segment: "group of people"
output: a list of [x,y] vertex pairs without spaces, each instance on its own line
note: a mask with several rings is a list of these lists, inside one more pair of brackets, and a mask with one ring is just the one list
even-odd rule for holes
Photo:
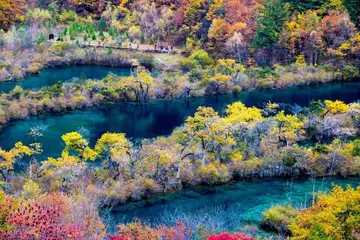
[[[139,50],[140,46],[139,42],[137,45],[136,43],[136,49]],[[129,48],[131,49],[132,48],[132,44],[130,42],[129,44]]]
[[155,44],[154,46],[154,50],[159,51],[173,51],[173,46],[166,45],[160,44],[159,45]]
[[[154,50],[157,52],[170,52],[174,51],[174,47],[170,45],[159,44],[155,44],[154,46]],[[140,43],[131,43],[131,41],[128,45],[129,50],[130,49],[134,49],[139,50],[140,48]],[[105,40],[98,40],[97,45],[105,47]],[[147,49],[149,51],[151,51],[150,46],[148,46]],[[91,45],[91,41],[89,39],[88,45]]]

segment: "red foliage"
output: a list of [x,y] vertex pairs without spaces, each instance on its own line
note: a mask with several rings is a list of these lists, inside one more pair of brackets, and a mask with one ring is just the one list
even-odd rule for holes
[[261,5],[257,2],[260,2],[256,0],[225,0],[226,14],[225,18],[230,25],[233,25],[240,22],[246,24],[246,26],[243,30],[242,32],[246,35],[248,35],[253,36],[256,30],[256,21],[255,21],[258,14],[258,9],[259,9]]
[[[83,240],[84,233],[82,226],[72,225],[67,225],[63,217],[64,212],[61,206],[53,205],[49,205],[45,206],[40,204],[26,201],[20,202],[19,206],[11,197],[6,200],[6,204],[2,204],[1,206],[4,213],[7,227],[0,231],[0,239],[15,239],[19,240],[36,239],[64,239]],[[7,209],[3,208],[7,207]]]
[[191,237],[192,232],[191,230],[186,228],[185,224],[181,222],[178,222],[176,226],[172,227],[160,226],[158,229],[163,238],[163,239],[168,240],[174,240],[174,239],[178,240],[182,240],[189,239],[190,235]]
[[247,235],[236,233],[232,234],[226,233],[222,233],[218,235],[216,235],[214,234],[209,236],[208,240],[256,240],[255,238],[251,238],[246,236]]
[[176,226],[172,227],[167,227],[162,225],[156,228],[152,228],[143,224],[140,220],[135,222],[127,225],[120,225],[117,227],[120,233],[113,235],[113,234],[106,236],[111,240],[154,240],[158,239],[167,240],[186,240],[191,239],[192,231],[186,228],[185,224],[179,222]]
[[111,235],[111,234],[107,236],[110,240],[129,240],[129,238],[124,236],[116,235]]

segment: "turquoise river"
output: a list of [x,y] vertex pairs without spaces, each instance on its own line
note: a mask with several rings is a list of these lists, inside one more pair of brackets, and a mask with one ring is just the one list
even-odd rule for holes
[[[121,103],[79,111],[75,111],[61,115],[32,117],[25,120],[13,122],[0,131],[0,147],[7,149],[19,140],[27,144],[32,141],[28,135],[31,127],[46,126],[46,130],[40,141],[44,150],[40,160],[47,156],[57,156],[64,147],[60,137],[65,133],[73,131],[81,131],[89,141],[92,146],[104,132],[123,132],[134,142],[147,138],[170,134],[173,129],[180,126],[188,116],[194,114],[198,106],[210,106],[222,113],[227,104],[240,100],[248,106],[261,106],[268,101],[281,103],[285,106],[306,106],[311,100],[338,99],[347,102],[352,102],[360,99],[360,83],[356,82],[336,83],[270,90],[258,90],[243,92],[237,95],[225,95],[186,99],[164,100],[152,101],[148,103]],[[110,213],[109,222],[111,226],[138,218],[152,224],[166,223],[170,224],[179,219],[190,225],[203,225],[208,228],[221,231],[226,230],[236,230],[241,227],[250,226],[259,222],[263,210],[275,204],[284,203],[290,203],[301,207],[308,206],[314,182],[308,180],[298,181],[280,180],[262,180],[250,182],[240,182],[219,187],[186,189],[180,192],[154,198],[114,208]],[[9,92],[16,84],[26,89],[37,89],[43,86],[50,85],[58,81],[69,81],[75,77],[85,76],[96,79],[102,78],[110,72],[127,77],[131,72],[126,69],[115,69],[103,67],[85,66],[42,70],[40,74],[31,76],[20,82],[9,82],[0,84],[0,91]],[[316,191],[327,191],[334,182],[343,186],[350,184],[355,186],[359,185],[359,179],[338,179],[330,178],[317,180],[315,184]]]

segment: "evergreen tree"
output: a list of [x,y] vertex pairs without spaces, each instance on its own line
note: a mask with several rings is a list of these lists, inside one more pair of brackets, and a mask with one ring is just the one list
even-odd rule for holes
[[98,37],[99,35],[99,38],[103,40],[105,37],[104,33],[101,31],[100,30]]
[[144,32],[142,32],[141,37],[140,43],[143,44],[145,43],[145,36]]
[[353,23],[355,24],[358,29],[360,29],[360,0],[343,0],[343,4],[347,10]]
[[253,44],[253,47],[258,48],[266,48],[270,50],[270,58],[271,60],[273,48],[277,45],[279,36],[289,15],[289,10],[288,12],[289,5],[281,0],[265,0],[264,7],[260,10],[259,15],[257,21],[257,28]]
[[321,7],[326,1],[327,0],[287,0],[287,1],[290,5],[292,9],[296,10],[299,12],[305,12],[308,10],[313,9],[317,9]]
[[98,31],[100,32],[104,32],[106,29],[106,20],[104,16],[102,16],[98,24]]

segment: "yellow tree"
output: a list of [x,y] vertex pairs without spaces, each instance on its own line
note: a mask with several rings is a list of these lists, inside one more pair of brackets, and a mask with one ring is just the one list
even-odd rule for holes
[[205,81],[213,91],[218,95],[221,91],[222,88],[225,92],[228,88],[231,82],[232,77],[230,76],[219,73]]
[[209,40],[207,44],[208,46],[208,50],[212,52],[213,54],[217,54],[221,52],[222,49],[225,49],[221,46],[223,46],[227,39],[229,34],[228,27],[229,29],[229,25],[224,19],[220,18],[214,18],[208,32],[208,36]]
[[97,153],[89,147],[88,146],[88,142],[84,139],[80,133],[76,132],[71,132],[62,136],[62,139],[65,143],[65,147],[62,153],[62,156],[66,158],[67,157],[68,157],[70,152],[73,151],[77,153],[80,160],[81,161],[93,160],[97,157]]
[[60,186],[65,189],[70,188],[68,184],[73,183],[78,184],[80,179],[81,175],[86,168],[85,163],[78,158],[80,157],[74,156],[64,155],[59,158],[55,158],[49,157],[46,161],[42,162],[41,168],[37,174],[37,176],[48,180],[52,184],[48,187],[52,190],[57,190]]
[[133,91],[135,95],[136,101],[145,101],[149,100],[151,91],[151,89],[154,85],[154,80],[148,72],[142,71],[135,78],[134,76],[127,78],[127,83],[125,83],[127,88],[131,89],[131,91]]
[[14,164],[15,164],[17,160],[19,160],[25,156],[25,155],[29,156],[32,154],[32,150],[27,146],[26,146],[21,142],[17,142],[14,147],[8,151],[0,149],[0,173],[6,183],[7,179],[8,180],[10,174],[14,169]]
[[[228,124],[234,138],[241,142],[241,144],[251,144],[251,148],[256,151],[260,148],[256,143],[260,143],[262,136],[262,132],[261,127],[255,128],[257,124],[263,121],[261,110],[255,107],[246,107],[242,102],[236,102],[227,106],[225,120]],[[243,157],[243,153],[239,148],[235,148],[230,152],[229,156],[236,168],[250,163],[248,159],[245,163]],[[252,139],[258,139],[253,141],[247,141],[248,138],[242,136],[248,136],[249,132],[254,132]]]
[[193,151],[198,151],[201,159],[201,163],[203,166],[206,164],[206,160],[207,154],[210,154],[210,158],[220,160],[220,156],[222,151],[226,148],[228,148],[235,144],[235,140],[231,136],[229,130],[229,122],[224,119],[219,117],[217,112],[215,112],[212,108],[206,107],[199,107],[197,112],[195,113],[194,117],[189,117],[186,121],[184,128],[184,133],[186,137],[187,141],[187,145],[194,146]]
[[197,155],[196,152],[199,152],[199,155],[202,155],[203,165],[205,165],[205,154],[204,152],[207,147],[207,141],[209,140],[209,136],[207,131],[207,127],[210,122],[215,120],[219,118],[218,113],[214,111],[214,109],[210,107],[199,107],[193,117],[188,117],[185,122],[184,129],[181,131],[177,131],[173,133],[178,137],[179,141],[183,146],[183,153],[186,148],[189,152],[185,155]]
[[276,123],[277,127],[273,131],[273,133],[277,134],[279,141],[279,142],[283,142],[288,146],[290,142],[295,141],[298,133],[304,125],[305,124],[301,121],[300,121],[298,117],[292,115],[288,115],[283,112],[285,111],[280,111],[279,113],[275,115],[273,119]]
[[216,73],[220,73],[224,75],[227,75],[232,76],[233,79],[237,79],[236,78],[238,74],[243,74],[246,70],[245,66],[241,64],[236,63],[234,59],[221,59],[217,60],[215,68]]
[[350,111],[350,106],[339,100],[333,101],[329,100],[325,100],[324,102],[325,106],[323,110],[323,117],[325,117],[328,113],[335,114],[346,113]]
[[121,14],[125,14],[123,15],[130,13],[129,9],[125,6],[129,4],[129,0],[121,0],[119,5],[118,8]]
[[357,239],[356,235],[359,235],[360,231],[360,186],[356,189],[349,187],[345,190],[338,186],[337,186],[328,194],[319,195],[315,205],[299,213],[295,219],[294,223],[290,224],[290,229],[294,240],[311,239]]
[[166,144],[166,138],[160,138],[155,141],[159,142],[154,145],[150,144],[146,149],[144,149],[146,153],[141,160],[137,165],[137,169],[141,172],[154,180],[158,184],[162,187],[163,194],[169,186],[171,188],[170,183],[176,184],[178,179],[179,164],[180,162],[179,156],[173,152],[170,146],[158,148],[154,146],[163,145],[158,141],[160,141]]
[[132,144],[126,139],[125,134],[121,133],[118,134],[114,133],[104,133],[101,137],[97,142],[95,146],[95,151],[102,157],[104,162],[106,162],[105,168],[112,168],[116,173],[113,179],[116,179],[120,174],[122,168],[129,165],[131,162],[130,147],[131,149]]
[[24,19],[24,13],[27,8],[27,4],[25,0],[0,0],[0,29],[8,29],[14,22],[19,21],[23,21]]
[[232,124],[245,125],[262,121],[263,119],[261,112],[261,110],[255,107],[246,107],[243,103],[239,102],[237,102],[230,105],[228,105],[226,111],[227,115],[226,119]]
[[217,17],[223,17],[222,15],[225,13],[224,8],[224,4],[223,0],[214,0],[210,5],[206,15],[206,19],[210,21]]

